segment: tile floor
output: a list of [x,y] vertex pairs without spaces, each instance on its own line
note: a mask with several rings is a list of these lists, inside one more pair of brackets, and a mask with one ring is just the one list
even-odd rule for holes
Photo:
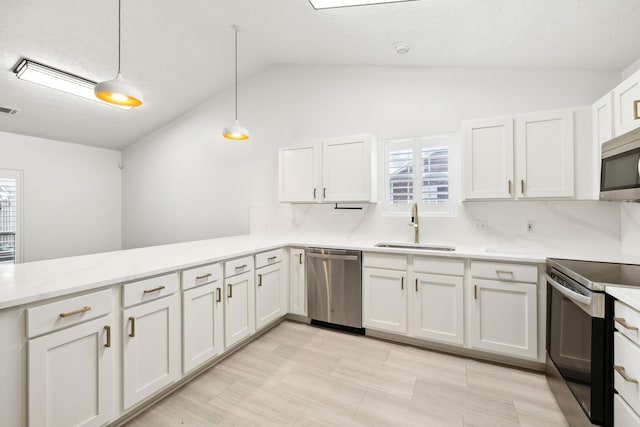
[[350,335],[286,321],[223,361],[126,424],[127,427],[194,426],[491,426],[553,427],[568,425],[547,385],[544,375],[359,336]]

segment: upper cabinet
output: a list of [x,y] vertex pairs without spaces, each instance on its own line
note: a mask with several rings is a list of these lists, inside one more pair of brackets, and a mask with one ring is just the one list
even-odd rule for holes
[[558,110],[518,116],[463,122],[465,179],[465,200],[494,199],[512,199],[574,197],[574,126],[572,110]]
[[358,135],[354,136],[334,138],[303,146],[282,148],[279,152],[279,198],[281,202],[305,203],[328,202],[332,203],[343,202],[375,202],[375,150],[373,146],[373,138],[369,135]]
[[638,70],[615,88],[613,89],[614,115],[614,126],[615,136],[618,136],[640,127],[640,70]]

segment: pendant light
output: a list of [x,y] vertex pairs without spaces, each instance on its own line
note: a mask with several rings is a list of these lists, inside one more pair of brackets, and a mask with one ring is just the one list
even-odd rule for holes
[[121,0],[118,0],[118,68],[117,75],[114,79],[102,82],[96,85],[94,91],[95,95],[100,99],[108,103],[122,106],[135,107],[142,105],[142,98],[138,91],[125,82],[121,74]]
[[223,136],[228,139],[237,140],[246,140],[250,138],[250,135],[248,130],[240,125],[238,119],[238,31],[241,29],[236,25],[231,25],[235,33],[235,122],[223,130]]

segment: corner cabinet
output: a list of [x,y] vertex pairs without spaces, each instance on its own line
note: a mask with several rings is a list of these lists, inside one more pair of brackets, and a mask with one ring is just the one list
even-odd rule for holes
[[470,303],[469,312],[470,327],[469,336],[471,348],[534,360],[538,359],[537,296],[537,265],[507,264],[479,261],[471,261]]
[[574,129],[573,110],[558,110],[518,116],[463,122],[465,178],[465,200],[493,199],[569,198],[574,196]]
[[305,203],[328,202],[332,203],[343,202],[376,202],[376,152],[373,137],[369,135],[357,135],[347,137],[333,138],[298,147],[280,148],[279,153],[279,202]]

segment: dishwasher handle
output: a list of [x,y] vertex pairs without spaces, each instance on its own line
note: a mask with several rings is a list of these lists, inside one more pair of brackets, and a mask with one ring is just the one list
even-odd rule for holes
[[356,255],[340,255],[322,254],[310,252],[308,252],[307,257],[313,258],[317,258],[331,260],[359,261],[359,257]]

